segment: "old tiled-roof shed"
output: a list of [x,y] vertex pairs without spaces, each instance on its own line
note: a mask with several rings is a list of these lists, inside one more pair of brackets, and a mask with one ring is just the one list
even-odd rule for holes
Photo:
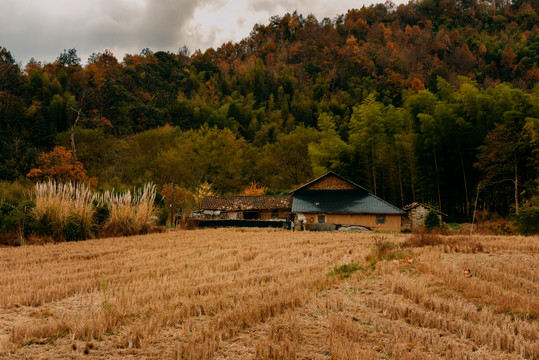
[[243,196],[221,197],[210,196],[204,197],[201,204],[201,208],[205,216],[210,218],[227,219],[255,219],[259,220],[280,219],[288,219],[290,215],[291,203],[291,196],[276,196],[265,195],[261,196]]
[[364,188],[333,172],[328,173],[292,191],[292,212],[299,220],[304,219],[308,223],[327,223],[339,225],[358,225],[375,230],[392,231],[401,231],[401,217],[405,212],[376,196]]
[[423,226],[427,213],[431,210],[437,212],[441,224],[442,220],[442,215],[447,217],[447,215],[436,209],[423,203],[415,202],[408,205],[402,209],[407,212],[407,218],[403,222],[403,227],[407,229],[412,230],[417,227]]

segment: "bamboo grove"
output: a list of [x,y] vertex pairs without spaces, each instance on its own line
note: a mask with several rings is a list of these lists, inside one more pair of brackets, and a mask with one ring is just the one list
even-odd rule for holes
[[123,189],[151,181],[159,185],[174,182],[190,192],[208,183],[215,194],[237,194],[255,180],[271,189],[290,189],[332,169],[399,207],[414,201],[429,202],[454,217],[469,218],[479,185],[479,207],[504,216],[537,199],[539,158],[539,71],[538,66],[539,36],[537,3],[517,1],[512,3],[441,0],[427,0],[396,6],[390,2],[351,10],[330,20],[295,13],[271,17],[267,24],[256,25],[246,39],[191,54],[185,46],[175,53],[146,49],[118,60],[109,50],[93,54],[84,65],[74,49],[64,50],[52,64],[32,60],[24,66],[17,63],[8,50],[0,46],[0,180],[7,182],[33,180],[46,172],[44,162],[70,161],[71,135],[74,131],[77,167],[101,189]]

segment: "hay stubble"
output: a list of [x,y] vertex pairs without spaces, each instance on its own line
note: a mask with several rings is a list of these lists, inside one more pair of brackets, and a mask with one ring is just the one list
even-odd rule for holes
[[[538,265],[536,238],[473,238],[485,248],[481,253],[447,251],[444,245],[410,249],[408,254],[414,261],[389,261],[378,263],[375,270],[357,271],[344,280],[326,275],[336,265],[364,262],[374,241],[371,235],[348,233],[295,233],[283,231],[219,230],[180,231],[127,238],[104,239],[75,243],[0,249],[0,262],[3,272],[0,283],[0,353],[15,358],[63,358],[70,357],[211,358],[308,359],[435,358],[537,358],[539,354],[538,339],[536,270]],[[393,243],[405,240],[404,236],[387,236]],[[462,275],[462,266],[470,268],[471,276]]]

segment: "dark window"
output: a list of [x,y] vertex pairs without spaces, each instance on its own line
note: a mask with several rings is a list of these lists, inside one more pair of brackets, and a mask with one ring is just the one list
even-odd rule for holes
[[279,218],[279,214],[278,210],[274,209],[271,212],[271,218],[273,219],[277,219]]
[[324,215],[318,215],[318,223],[325,223],[326,219],[326,216]]
[[386,216],[384,215],[377,215],[376,222],[378,224],[385,224]]
[[243,214],[244,219],[247,220],[256,220],[260,218],[259,213],[260,212],[250,211],[245,211]]

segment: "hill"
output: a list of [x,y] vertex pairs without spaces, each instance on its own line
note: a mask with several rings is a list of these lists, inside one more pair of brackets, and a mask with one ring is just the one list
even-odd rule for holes
[[0,180],[24,180],[32,169],[45,167],[39,155],[49,153],[49,158],[58,159],[51,152],[56,144],[71,148],[70,133],[80,110],[81,118],[75,132],[77,158],[100,188],[122,188],[152,180],[160,185],[173,181],[190,191],[207,182],[217,194],[238,193],[254,180],[274,189],[288,189],[328,170],[337,171],[399,207],[414,201],[430,202],[455,217],[469,217],[477,185],[483,185],[481,208],[506,215],[537,195],[539,106],[538,69],[539,33],[536,2],[423,1],[396,6],[390,2],[351,10],[330,20],[295,13],[272,17],[267,24],[256,25],[245,40],[192,54],[185,47],[176,54],[145,49],[139,54],[128,54],[120,61],[108,51],[93,54],[83,67],[75,49],[65,50],[54,63],[42,64],[33,60],[22,69],[5,48],[0,48]]

